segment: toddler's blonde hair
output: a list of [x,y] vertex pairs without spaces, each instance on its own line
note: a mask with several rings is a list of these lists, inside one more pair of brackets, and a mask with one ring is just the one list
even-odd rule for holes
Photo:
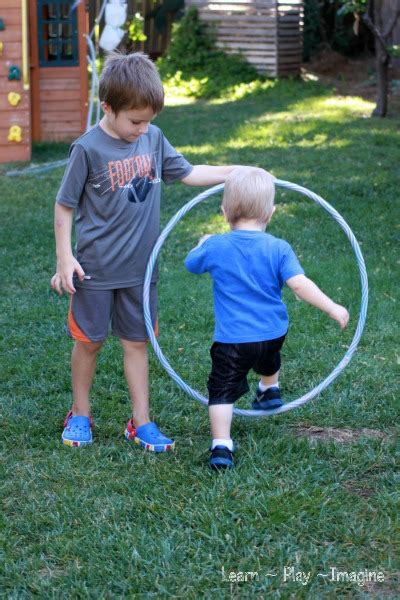
[[274,206],[275,188],[272,176],[263,169],[254,167],[239,167],[231,172],[226,178],[222,205],[229,223],[234,224],[242,219],[252,219],[256,220],[261,224],[266,224],[269,220]]

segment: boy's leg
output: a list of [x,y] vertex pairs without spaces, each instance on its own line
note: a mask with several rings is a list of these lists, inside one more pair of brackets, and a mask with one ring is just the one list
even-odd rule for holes
[[[112,333],[120,339],[124,352],[124,367],[132,404],[133,417],[129,420],[125,432],[126,439],[134,441],[146,449],[155,452],[162,452],[174,448],[174,441],[162,434],[155,423],[150,421],[149,412],[149,401],[147,335],[143,314],[143,286],[133,286],[133,287],[116,290],[112,318]],[[155,284],[152,284],[150,291],[150,305],[153,325],[156,330],[157,297]]]
[[174,441],[162,434],[154,422],[150,422],[149,413],[148,359],[147,346],[147,341],[131,341],[121,338],[121,342],[124,352],[124,367],[132,404],[132,410],[133,416],[128,423],[125,432],[125,436],[127,440],[132,440],[139,444],[147,450],[158,452],[162,452],[174,449]]
[[68,332],[75,342],[72,352],[71,361],[71,366],[73,401],[72,413],[76,416],[89,416],[90,411],[89,400],[89,394],[96,366],[97,355],[104,341],[107,337],[109,324],[113,303],[114,290],[97,290],[77,287],[76,293],[71,298],[68,316]]
[[102,345],[102,342],[86,342],[76,341],[72,351],[71,360],[72,389],[73,395],[73,401],[72,412],[74,416],[90,416],[90,411],[89,394],[95,372],[97,355]]
[[136,427],[143,425],[150,422],[149,413],[149,397],[148,374],[148,361],[147,342],[137,342],[121,339],[121,343],[124,351],[124,370],[130,394],[132,404],[133,420]]
[[110,316],[113,302],[114,290],[97,290],[77,287],[76,293],[71,298],[68,316],[68,333],[75,341],[71,357],[71,372],[73,399],[72,409],[65,419],[62,440],[66,446],[78,446],[90,444],[92,440],[89,395],[96,365],[97,354],[107,336]]

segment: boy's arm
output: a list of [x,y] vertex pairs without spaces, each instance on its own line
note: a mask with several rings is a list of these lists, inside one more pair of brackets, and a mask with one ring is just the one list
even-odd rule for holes
[[192,186],[203,186],[216,185],[222,183],[224,183],[227,176],[232,171],[238,167],[237,165],[223,166],[195,165],[189,175],[182,179],[181,181],[187,185]]
[[342,330],[346,327],[349,319],[349,312],[342,306],[333,302],[330,298],[321,291],[316,284],[304,275],[300,274],[292,277],[285,281],[288,286],[299,298],[316,307],[327,314],[339,324]]
[[73,274],[76,272],[81,282],[84,277],[84,272],[81,266],[73,255],[71,245],[71,235],[73,215],[73,209],[57,203],[55,205],[55,217],[54,222],[56,243],[57,271],[51,280],[51,286],[57,293],[61,295],[63,290],[69,293],[75,293],[75,288],[73,284]]

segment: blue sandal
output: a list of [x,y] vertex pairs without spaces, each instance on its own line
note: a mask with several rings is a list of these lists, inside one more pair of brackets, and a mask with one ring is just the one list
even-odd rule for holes
[[162,434],[155,423],[153,422],[148,423],[137,428],[134,426],[133,419],[130,419],[125,430],[125,438],[129,441],[133,440],[136,444],[140,444],[144,449],[154,452],[163,452],[171,450],[174,450],[175,442]]
[[91,417],[81,416],[73,416],[72,412],[69,412],[64,423],[64,429],[62,435],[62,441],[64,445],[72,447],[78,447],[92,443],[92,422]]

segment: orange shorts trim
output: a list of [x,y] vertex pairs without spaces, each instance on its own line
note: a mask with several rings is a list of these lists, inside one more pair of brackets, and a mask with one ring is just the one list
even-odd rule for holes
[[87,343],[91,343],[91,341],[78,326],[73,316],[72,311],[72,297],[70,303],[68,314],[68,327],[71,335],[73,339]]

